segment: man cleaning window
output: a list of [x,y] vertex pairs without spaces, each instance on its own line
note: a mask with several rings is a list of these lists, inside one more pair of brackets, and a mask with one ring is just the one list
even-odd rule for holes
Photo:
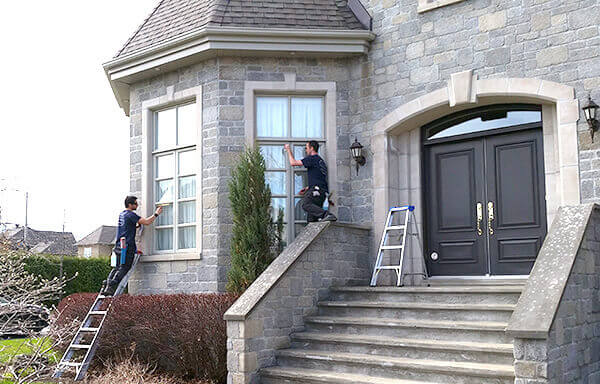
[[[104,282],[101,293],[106,296],[112,296],[115,292],[119,284],[132,266],[137,250],[135,241],[136,227],[139,225],[151,225],[162,212],[162,207],[159,206],[154,214],[146,219],[139,216],[134,212],[138,207],[137,197],[133,196],[127,196],[125,200],[125,205],[126,209],[120,213],[118,221],[118,226],[115,246],[113,250],[117,257],[117,266],[113,268],[108,277]],[[121,250],[120,239],[124,236],[126,247],[126,253],[125,264],[121,263]]]
[[288,144],[284,144],[291,166],[303,166],[307,169],[308,183],[299,193],[302,197],[301,204],[302,208],[307,214],[307,222],[324,221],[336,221],[337,217],[331,213],[322,208],[328,193],[327,170],[327,166],[325,162],[318,154],[319,144],[317,141],[310,141],[306,143],[306,156],[301,160],[296,160]]

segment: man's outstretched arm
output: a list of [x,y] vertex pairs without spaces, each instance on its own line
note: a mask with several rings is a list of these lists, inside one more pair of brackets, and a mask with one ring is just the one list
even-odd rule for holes
[[294,166],[302,166],[303,164],[301,160],[296,160],[294,157],[289,145],[288,144],[284,144],[284,147],[288,154],[288,158],[291,165]]
[[139,224],[144,225],[149,225],[153,223],[158,216],[162,211],[162,206],[159,206],[156,211],[153,215],[146,218],[140,218],[138,221]]

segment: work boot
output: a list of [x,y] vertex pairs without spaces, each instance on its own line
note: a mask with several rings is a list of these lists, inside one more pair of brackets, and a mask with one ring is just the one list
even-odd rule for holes
[[104,289],[102,294],[105,296],[113,296],[115,293],[118,286],[118,283],[113,280],[111,280],[106,288]]
[[319,219],[319,221],[337,221],[337,217],[333,214],[329,212],[327,212],[323,218]]

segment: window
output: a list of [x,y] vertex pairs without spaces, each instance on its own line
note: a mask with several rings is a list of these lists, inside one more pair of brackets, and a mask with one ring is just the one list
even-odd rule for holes
[[154,231],[154,249],[158,252],[169,252],[196,249],[196,172],[197,166],[195,104],[187,104],[155,112],[153,159],[154,191],[154,206],[163,206],[163,213],[156,219]]
[[92,248],[90,247],[84,247],[83,254],[84,258],[91,258],[92,252]]
[[289,144],[292,148],[295,159],[302,159],[305,155],[305,143],[310,140],[317,140],[320,144],[319,154],[325,159],[325,152],[324,101],[323,97],[293,96],[257,96],[256,101],[256,136],[262,153],[265,158],[267,171],[265,176],[272,193],[272,204],[274,220],[282,209],[284,213],[284,238],[290,243],[299,231],[306,225],[306,215],[300,206],[301,197],[298,193],[300,189],[307,185],[307,176],[306,169],[301,167],[291,167],[284,149],[284,144]]

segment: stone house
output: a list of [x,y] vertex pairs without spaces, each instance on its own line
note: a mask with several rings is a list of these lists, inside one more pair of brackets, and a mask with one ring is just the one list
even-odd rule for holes
[[76,243],[78,257],[87,258],[110,257],[115,244],[116,239],[117,227],[115,226],[109,226],[103,225],[84,237]]
[[[119,106],[130,119],[130,191],[143,199],[142,214],[150,215],[156,204],[166,204],[165,213],[140,239],[145,254],[130,283],[132,293],[154,293],[223,291],[226,283],[231,222],[227,190],[231,166],[245,145],[260,145],[267,161],[274,206],[285,210],[287,249],[228,313],[230,381],[235,383],[282,382],[386,383],[397,377],[413,382],[492,383],[599,382],[600,345],[591,330],[596,319],[598,272],[595,205],[561,208],[597,201],[600,196],[600,148],[591,136],[581,108],[590,99],[600,101],[600,2],[575,0],[356,0],[272,0],[257,2],[233,0],[162,0],[104,68]],[[408,276],[406,288],[359,287],[368,280],[389,206],[413,204],[424,250],[407,246],[404,272],[420,272],[423,256],[434,287],[426,287],[421,279]],[[291,168],[281,150],[287,142],[299,158],[308,139],[319,140],[329,167],[329,183],[338,203],[332,209],[344,224],[311,224],[307,230],[302,211],[296,208],[297,191],[305,181],[305,170]],[[355,139],[364,146],[365,166],[357,166],[348,149]]]

